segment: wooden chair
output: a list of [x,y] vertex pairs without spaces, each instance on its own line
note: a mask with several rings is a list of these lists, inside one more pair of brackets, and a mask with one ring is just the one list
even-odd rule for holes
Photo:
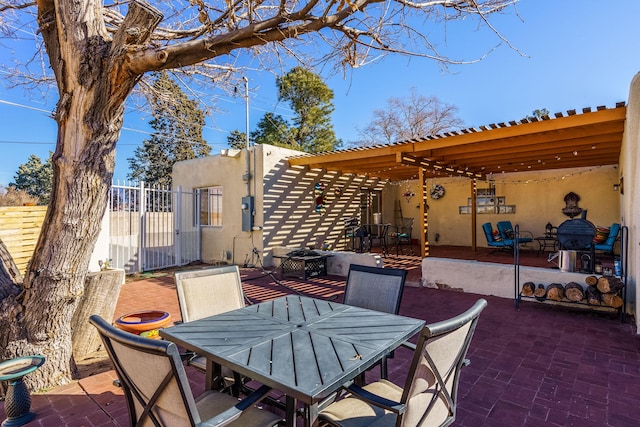
[[227,394],[209,390],[194,399],[177,346],[172,342],[145,338],[118,329],[112,326],[98,315],[92,315],[89,322],[97,328],[114,367],[123,390],[129,414],[129,422],[131,426],[153,425],[158,426],[262,426],[267,427],[280,424],[282,419],[273,413],[257,409],[253,405],[269,393],[270,388],[264,385],[241,401]]
[[454,422],[456,414],[458,382],[461,368],[469,363],[465,358],[480,314],[487,305],[486,300],[480,299],[467,311],[450,319],[428,325],[424,327],[414,348],[414,355],[405,384],[403,388],[386,380],[381,380],[362,387],[351,385],[347,389],[351,394],[347,397],[332,404],[321,411],[319,415],[322,420],[334,426],[353,427],[375,426],[380,427],[422,427],[447,426]]

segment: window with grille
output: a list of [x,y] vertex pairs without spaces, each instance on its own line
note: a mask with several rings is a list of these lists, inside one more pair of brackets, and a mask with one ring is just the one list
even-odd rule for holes
[[222,220],[223,208],[222,203],[223,191],[222,186],[212,186],[214,187],[201,188],[197,190],[199,195],[198,200],[199,204],[200,224],[204,226],[222,226]]

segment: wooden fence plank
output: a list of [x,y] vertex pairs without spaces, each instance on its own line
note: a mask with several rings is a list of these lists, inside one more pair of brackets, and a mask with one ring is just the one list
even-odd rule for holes
[[42,224],[47,210],[47,206],[8,206],[4,207],[0,207],[0,238],[3,241],[17,266],[23,274],[26,272],[26,267],[33,254],[34,249],[37,242]]

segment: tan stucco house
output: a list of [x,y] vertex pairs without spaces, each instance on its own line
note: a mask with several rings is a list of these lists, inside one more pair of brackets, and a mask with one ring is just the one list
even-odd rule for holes
[[[572,191],[580,196],[580,206],[595,225],[609,226],[616,221],[628,228],[628,278],[627,311],[634,313],[638,323],[636,284],[640,266],[638,259],[640,201],[636,195],[640,134],[640,76],[632,80],[628,102],[611,108],[601,107],[557,114],[542,119],[496,124],[478,129],[468,129],[435,137],[382,146],[308,155],[278,147],[263,145],[240,151],[228,150],[218,155],[176,163],[172,182],[186,190],[199,189],[207,196],[209,210],[201,230],[202,257],[204,261],[221,261],[239,264],[271,265],[274,248],[330,245],[333,249],[346,249],[349,242],[344,236],[344,219],[354,217],[371,223],[373,213],[382,213],[382,222],[396,224],[403,218],[414,218],[413,238],[420,242],[424,256],[428,258],[428,247],[436,245],[486,246],[480,223],[509,220],[536,235],[543,234],[547,222],[556,226],[568,218],[562,213],[565,195]],[[445,191],[442,197],[430,196],[434,188]]]

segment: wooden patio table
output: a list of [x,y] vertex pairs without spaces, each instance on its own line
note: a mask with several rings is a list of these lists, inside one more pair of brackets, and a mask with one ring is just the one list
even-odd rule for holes
[[425,322],[421,320],[369,310],[333,302],[295,295],[290,295],[229,312],[159,330],[162,337],[208,358],[206,388],[215,387],[220,365],[228,366],[236,372],[286,393],[286,426],[295,426],[297,401],[306,405],[305,426],[317,426],[318,403],[377,362],[384,355],[421,330]]

